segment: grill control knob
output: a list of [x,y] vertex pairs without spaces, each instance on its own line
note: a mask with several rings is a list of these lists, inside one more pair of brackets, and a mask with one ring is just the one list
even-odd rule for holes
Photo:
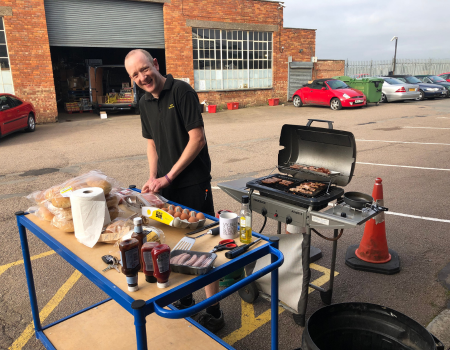
[[276,214],[275,212],[274,217],[276,217],[277,219],[278,215],[277,212]]
[[291,224],[292,222],[292,218],[289,216],[287,216],[286,219],[286,224]]
[[265,208],[263,208],[261,212],[262,215],[265,216],[267,215],[267,209]]

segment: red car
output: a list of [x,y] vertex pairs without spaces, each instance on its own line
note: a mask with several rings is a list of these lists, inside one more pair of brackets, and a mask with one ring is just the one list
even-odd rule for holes
[[343,107],[360,107],[366,105],[366,96],[361,91],[350,88],[347,84],[339,80],[333,79],[320,79],[314,81],[310,84],[305,85],[294,93],[293,98],[293,103],[295,107],[300,107],[303,105],[329,105],[332,110],[339,110]]
[[444,79],[448,82],[450,82],[450,72],[447,73],[439,74],[440,77]]
[[24,101],[14,95],[1,93],[0,96],[0,137],[2,137],[13,132],[23,130],[31,132],[35,130],[35,117],[36,113],[32,103]]

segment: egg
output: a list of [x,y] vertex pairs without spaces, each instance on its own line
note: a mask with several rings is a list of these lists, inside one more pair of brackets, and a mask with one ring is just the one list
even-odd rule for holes
[[183,209],[183,213],[190,215],[188,214],[190,213],[189,209]]
[[198,214],[197,212],[196,218],[200,220],[204,220],[205,218],[204,214],[200,212]]
[[176,206],[174,210],[177,212],[177,211],[182,212],[182,208],[180,206]]
[[196,217],[196,212],[195,211],[191,211],[190,214],[190,216],[195,217]]
[[192,216],[191,216],[188,221],[191,223],[195,223],[199,221],[196,217]]
[[172,215],[176,218],[179,218],[182,214],[182,213],[177,211],[178,212],[176,212]]
[[166,208],[162,208],[160,209],[167,212],[169,210]]
[[174,211],[175,211],[175,207],[173,205],[169,205],[169,210]]
[[169,212],[167,213],[173,216],[174,216],[175,212],[174,211],[169,209],[167,212]]
[[187,220],[189,219],[189,215],[188,214],[183,212],[180,217],[181,220]]

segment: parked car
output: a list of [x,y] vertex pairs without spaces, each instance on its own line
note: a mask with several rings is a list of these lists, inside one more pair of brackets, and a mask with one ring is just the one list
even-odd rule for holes
[[293,102],[294,106],[299,107],[303,105],[329,105],[332,110],[339,110],[343,107],[360,107],[366,105],[366,96],[360,91],[352,88],[342,81],[334,79],[318,79],[320,80],[315,80],[310,84],[305,85],[293,94]]
[[444,79],[448,82],[450,82],[450,72],[446,72],[448,73],[444,73],[437,75],[440,77]]
[[0,93],[0,138],[11,133],[22,130],[30,131],[31,132],[35,130],[35,117],[36,113],[32,103],[24,101],[16,96],[4,93]]
[[441,77],[440,77],[433,75],[414,75],[423,82],[426,83],[435,84],[443,86],[447,89],[447,92],[446,97],[450,97],[450,82],[448,82]]
[[430,84],[424,83],[416,77],[409,75],[390,75],[390,77],[395,78],[401,81],[406,83],[415,84],[419,85],[419,90],[420,96],[416,100],[422,101],[424,98],[428,98],[445,97],[447,93],[445,87],[440,86],[436,86],[436,84]]
[[420,95],[419,90],[419,86],[416,84],[409,84],[401,81],[395,78],[389,77],[379,77],[384,80],[382,88],[382,93],[381,102],[389,102],[396,101],[413,99],[417,99]]

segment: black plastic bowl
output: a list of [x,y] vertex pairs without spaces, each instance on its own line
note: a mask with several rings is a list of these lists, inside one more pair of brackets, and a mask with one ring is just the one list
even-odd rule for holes
[[379,305],[364,303],[343,303],[328,306],[316,311],[309,319],[303,333],[302,350],[432,350],[444,349],[443,345],[422,326],[414,320],[399,312]]

